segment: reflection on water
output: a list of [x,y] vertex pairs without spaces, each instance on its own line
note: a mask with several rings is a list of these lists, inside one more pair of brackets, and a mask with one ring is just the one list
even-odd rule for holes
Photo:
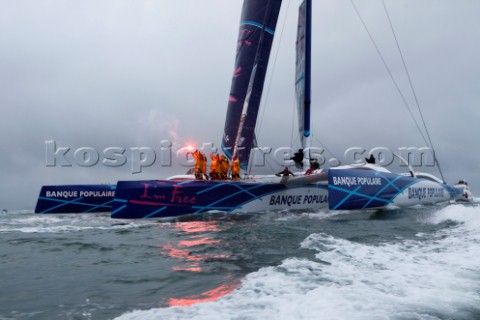
[[[228,253],[217,252],[218,250],[225,247],[221,245],[223,239],[217,238],[218,232],[222,231],[219,221],[191,221],[187,222],[179,222],[174,224],[172,229],[181,238],[176,242],[171,241],[166,245],[160,246],[162,253],[175,260],[176,264],[171,269],[177,272],[193,272],[197,273],[206,272],[211,272],[211,265],[220,259],[224,259],[229,257]],[[212,289],[182,298],[168,298],[168,306],[186,306],[201,302],[213,301],[231,292],[238,287],[240,281],[231,274],[222,280],[218,286]]]
[[208,245],[218,243],[220,242],[220,240],[216,240],[208,237],[192,240],[179,241],[179,246],[184,247],[191,247],[201,245]]
[[202,293],[198,295],[191,296],[183,298],[170,298],[168,304],[170,307],[175,306],[188,306],[197,303],[214,301],[234,291],[239,285],[239,280],[227,284],[223,284],[211,290]]
[[174,229],[187,233],[210,232],[220,231],[219,222],[220,221],[211,220],[213,221],[199,221],[183,222],[179,222],[174,224]]

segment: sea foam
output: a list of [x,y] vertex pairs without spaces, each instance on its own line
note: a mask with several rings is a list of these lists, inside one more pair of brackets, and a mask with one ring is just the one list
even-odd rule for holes
[[416,239],[401,240],[373,245],[336,238],[324,233],[311,234],[301,243],[301,247],[315,251],[315,259],[288,258],[278,266],[263,268],[246,276],[238,289],[214,302],[201,303],[186,307],[161,308],[127,313],[116,319],[144,319],[314,319],[471,319],[480,316],[480,208],[452,205],[436,212],[424,223],[439,224],[449,221],[455,222],[431,234],[418,234]]

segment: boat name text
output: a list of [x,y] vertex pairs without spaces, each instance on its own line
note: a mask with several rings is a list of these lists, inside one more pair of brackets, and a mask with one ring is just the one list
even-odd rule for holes
[[270,199],[270,205],[288,205],[289,207],[293,205],[308,204],[312,204],[327,203],[328,199],[327,195],[272,195]]
[[139,197],[143,200],[150,199],[158,201],[165,201],[165,203],[180,204],[196,204],[196,195],[189,195],[182,191],[182,187],[177,185],[173,185],[173,188],[166,187],[146,184],[144,184],[143,194]]
[[365,185],[369,185],[367,186],[373,185],[380,186],[382,185],[382,181],[380,177],[355,177],[357,176],[349,177],[335,177],[334,175],[333,180],[333,184],[336,185],[344,185],[350,187],[350,186]]
[[51,198],[66,198],[87,197],[113,197],[115,196],[115,192],[114,190],[108,191],[99,191],[83,190],[81,191],[77,190],[73,190],[71,191],[46,191],[46,197]]
[[445,190],[444,188],[426,187],[409,187],[408,190],[408,199],[418,198],[419,200],[423,199],[432,198],[441,198],[445,197],[445,193],[444,195]]

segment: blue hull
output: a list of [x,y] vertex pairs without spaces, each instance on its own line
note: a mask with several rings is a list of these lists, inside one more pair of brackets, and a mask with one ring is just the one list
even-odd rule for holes
[[451,200],[458,196],[459,190],[445,184],[426,179],[396,174],[379,170],[353,169],[330,169],[323,183],[313,183],[315,176],[298,176],[276,182],[171,180],[119,181],[117,185],[92,185],[46,186],[42,188],[35,213],[68,213],[111,212],[112,218],[127,219],[172,217],[191,214],[200,214],[208,211],[239,212],[257,212],[265,210],[301,210],[308,209],[353,210],[384,207],[389,205],[404,206],[433,203]]
[[40,193],[34,213],[82,213],[105,212],[111,212],[113,200],[115,196],[115,185],[60,185],[56,186],[43,186]]
[[302,185],[283,183],[271,183],[232,181],[181,181],[167,180],[121,181],[117,184],[116,196],[113,203],[112,218],[127,219],[171,217],[189,214],[200,214],[208,211],[217,210],[227,212],[257,212],[265,210],[286,209],[327,209],[327,205],[330,210],[353,210],[384,207],[389,205],[408,206],[446,201],[456,196],[456,190],[450,186],[429,180],[382,171],[361,169],[329,169],[328,174],[328,185],[306,183]]
[[257,183],[225,181],[181,181],[159,180],[149,180],[145,181],[118,181],[116,196],[113,203],[112,218],[129,219],[171,217],[188,214],[199,214],[207,211],[218,210],[229,212],[240,208],[245,204],[258,199],[263,196],[287,189],[285,185],[278,183]]
[[330,169],[328,173],[329,205],[329,210],[353,210],[384,207],[389,205],[402,206],[411,206],[419,204],[428,204],[446,201],[453,199],[458,195],[458,190],[446,184],[430,180],[381,171],[358,169]]

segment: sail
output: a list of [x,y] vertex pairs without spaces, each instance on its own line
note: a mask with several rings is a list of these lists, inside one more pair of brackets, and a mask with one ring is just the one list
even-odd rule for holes
[[309,147],[307,144],[307,139],[310,135],[310,48],[311,12],[311,0],[303,1],[299,9],[299,15],[297,36],[296,57],[296,96],[298,112],[298,127],[302,143],[302,149]]
[[238,157],[243,169],[247,168],[251,149],[254,145],[254,134],[264,83],[270,53],[281,4],[281,0],[245,0],[243,5],[237,47],[235,66],[232,82],[222,142],[222,149],[228,158]]

